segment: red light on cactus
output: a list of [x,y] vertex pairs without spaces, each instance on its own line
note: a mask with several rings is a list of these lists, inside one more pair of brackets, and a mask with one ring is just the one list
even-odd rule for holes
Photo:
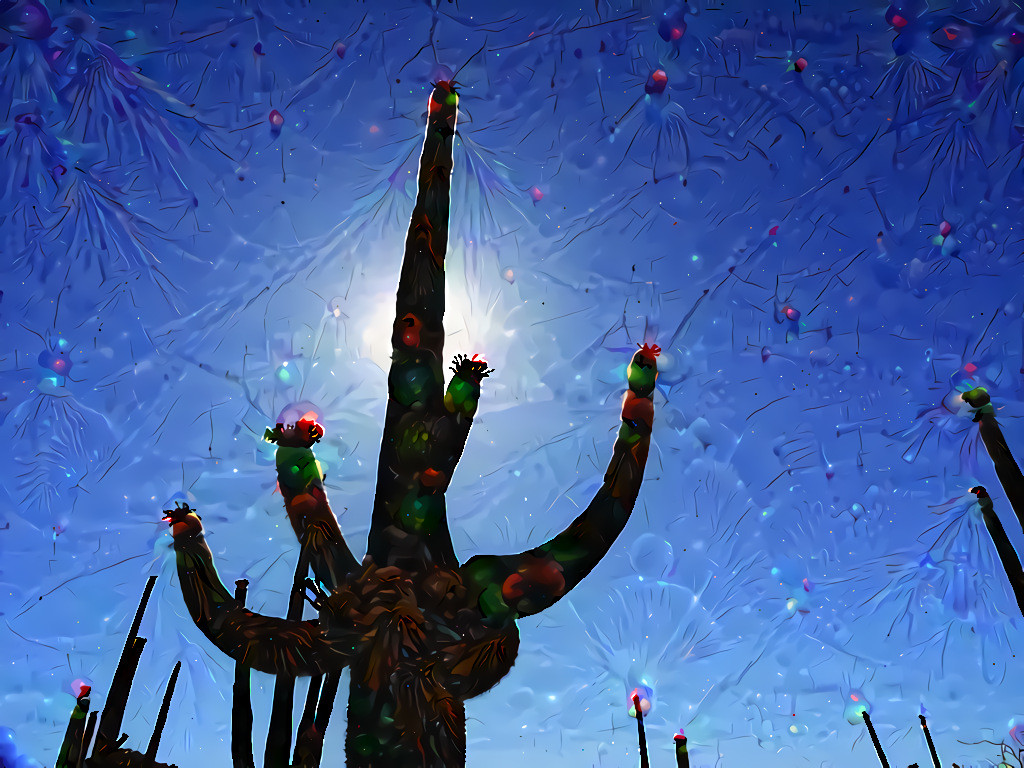
[[276,109],[275,109],[270,112],[268,119],[273,129],[278,129],[282,127],[284,122],[284,117],[282,113]]
[[533,562],[521,568],[519,572],[511,574],[502,584],[502,596],[508,603],[532,595],[541,596],[546,596],[550,595],[561,596],[565,588],[565,582],[560,563],[539,558]]
[[444,474],[432,468],[428,468],[421,473],[420,482],[426,487],[438,487],[443,485],[445,477]]
[[649,427],[653,424],[654,412],[654,406],[651,399],[644,397],[638,397],[634,392],[630,391],[625,395],[622,410],[622,418],[627,421],[631,421],[644,424]]
[[645,85],[645,92],[648,94],[660,94],[664,92],[667,86],[667,73],[662,69],[656,69],[650,75]]
[[859,701],[859,697],[855,694],[851,694],[850,696],[851,700],[855,701]]
[[638,342],[639,352],[646,360],[654,361],[661,353],[661,348],[656,344],[650,345],[646,342],[641,346]]
[[892,19],[892,25],[898,29],[900,29],[908,23],[907,19],[898,14],[895,14]]
[[641,715],[646,716],[650,711],[652,707],[651,697],[653,696],[653,690],[644,684],[633,689],[630,695],[630,702],[628,714],[631,717],[637,718],[637,701],[639,701],[639,707]]
[[67,376],[71,366],[72,362],[60,352],[54,352],[49,350],[45,350],[38,356],[38,361],[39,365],[61,376]]

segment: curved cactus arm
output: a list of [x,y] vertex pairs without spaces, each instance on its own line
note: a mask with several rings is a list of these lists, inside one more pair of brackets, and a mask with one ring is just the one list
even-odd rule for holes
[[[388,379],[389,394],[378,468],[378,478],[368,543],[368,556],[379,566],[403,564],[413,567],[420,561],[452,566],[456,563],[444,513],[443,498],[420,505],[413,519],[429,518],[410,528],[408,515],[403,515],[403,505],[415,504],[423,489],[418,477],[426,470],[438,468],[448,453],[446,441],[437,434],[443,414],[442,373],[444,294],[444,261],[446,253],[454,138],[458,98],[451,84],[443,82],[436,84],[429,101],[427,124],[418,175],[418,193],[408,232],[396,300],[396,312],[392,337],[393,357]],[[432,489],[426,496],[438,495]]]
[[264,439],[277,444],[276,461],[279,489],[284,499],[289,520],[298,540],[304,543],[305,551],[314,574],[319,582],[332,589],[341,584],[345,576],[357,569],[359,564],[346,543],[337,520],[329,504],[323,484],[324,476],[311,446],[324,436],[323,427],[317,422],[301,420],[295,425],[278,424],[273,430],[265,430]]
[[580,582],[604,556],[629,519],[640,489],[649,448],[654,415],[653,394],[657,374],[656,357],[661,349],[645,345],[633,357],[628,369],[629,390],[625,394],[622,410],[622,423],[613,448],[613,456],[601,487],[588,507],[565,530],[543,545],[519,554],[474,556],[461,567],[460,574],[470,591],[477,596],[479,608],[488,620],[499,621],[535,614],[552,605]]
[[310,565],[316,580],[331,590],[342,584],[346,575],[355,571],[360,565],[348,547],[322,488],[313,487],[300,494],[293,494],[282,490],[289,519],[298,540],[304,543]]
[[173,531],[179,581],[183,597],[194,623],[215,646],[237,662],[262,672],[292,676],[306,676],[334,671],[343,668],[355,655],[359,632],[336,629],[326,634],[316,621],[294,621],[257,614],[249,610],[227,590],[218,574],[198,516],[187,506],[166,512]]

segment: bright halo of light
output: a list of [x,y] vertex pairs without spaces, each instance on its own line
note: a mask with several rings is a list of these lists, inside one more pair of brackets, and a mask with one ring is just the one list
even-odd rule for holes
[[[480,280],[472,281],[460,271],[463,258],[453,257],[448,260],[446,275],[445,344],[445,370],[454,354],[478,355],[493,367],[500,366],[504,359],[509,337],[513,334],[503,328],[503,320],[510,310],[508,297],[502,295],[510,289],[504,282]],[[367,295],[363,300],[367,308],[348,316],[361,318],[357,354],[372,361],[384,371],[389,370],[391,355],[391,339],[395,308],[394,288],[387,292],[378,292]]]

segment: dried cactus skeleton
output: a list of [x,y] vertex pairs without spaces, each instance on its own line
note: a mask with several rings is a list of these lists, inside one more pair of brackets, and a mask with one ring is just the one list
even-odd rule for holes
[[482,380],[491,372],[483,361],[458,355],[446,390],[442,373],[445,258],[458,97],[452,84],[440,82],[431,94],[418,180],[418,194],[409,229],[397,293],[387,405],[367,553],[361,565],[347,545],[325,494],[322,474],[312,449],[324,432],[321,426],[308,420],[267,430],[266,438],[277,444],[277,473],[287,513],[301,547],[297,586],[310,568],[315,578],[305,582],[320,618],[301,621],[301,600],[285,619],[254,614],[220,580],[198,516],[186,506],[169,512],[182,594],[196,625],[216,647],[246,667],[288,678],[323,675],[328,682],[319,696],[333,698],[339,669],[351,667],[346,752],[347,766],[461,766],[465,764],[465,701],[493,687],[514,665],[519,642],[515,619],[545,610],[581,581],[605,555],[631,515],[642,481],[652,429],[657,346],[639,348],[630,362],[620,427],[604,482],[585,511],[552,540],[518,555],[477,555],[459,564],[446,521],[445,493],[464,448],[478,405]]

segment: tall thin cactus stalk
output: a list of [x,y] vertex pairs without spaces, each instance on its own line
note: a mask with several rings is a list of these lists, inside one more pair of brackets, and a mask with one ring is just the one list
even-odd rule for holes
[[977,387],[961,395],[962,399],[973,409],[973,419],[979,426],[979,434],[992,461],[1001,485],[1024,532],[1024,476],[1011,452],[997,420],[990,396],[985,388]]
[[869,714],[866,710],[862,712],[862,716],[867,728],[877,756],[882,768],[890,768],[889,763],[879,740]]
[[[233,768],[254,768],[254,759],[252,743],[252,731],[253,719],[251,701],[251,677],[249,668],[242,661],[236,661],[232,692],[231,747]],[[236,583],[235,598],[242,606],[246,603],[248,581],[240,578]]]
[[1024,614],[1024,572],[1019,557],[994,510],[992,500],[984,487],[978,486],[970,489],[977,497],[985,525],[996,549],[997,553],[1017,602],[1019,610]]
[[925,736],[933,764],[933,768],[941,768],[940,762],[938,757],[937,752],[928,727],[927,721],[924,715],[919,715],[922,730]]

